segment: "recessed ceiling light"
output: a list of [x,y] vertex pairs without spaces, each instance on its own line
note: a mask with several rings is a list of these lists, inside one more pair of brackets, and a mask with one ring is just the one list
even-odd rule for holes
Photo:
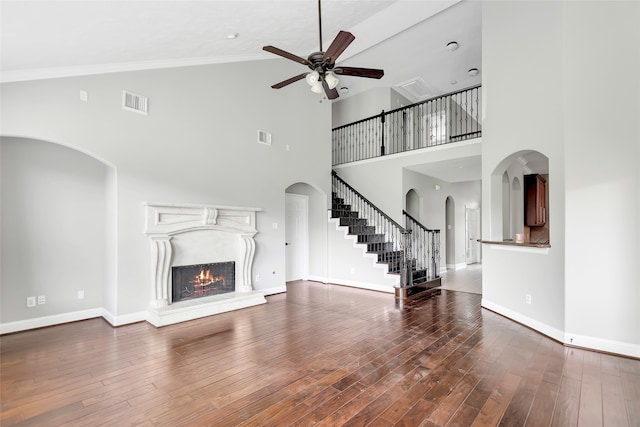
[[230,40],[235,39],[240,35],[237,33],[230,33],[228,34],[227,34],[226,38]]
[[347,94],[349,92],[349,88],[347,87],[342,87],[339,89],[339,93],[343,94]]
[[451,85],[455,85],[459,82],[456,80],[452,80],[450,81]]
[[455,51],[458,47],[458,43],[454,41],[450,41],[446,46],[447,50],[451,51]]
[[468,74],[471,76],[475,76],[479,74],[479,70],[476,68],[472,68],[468,70]]

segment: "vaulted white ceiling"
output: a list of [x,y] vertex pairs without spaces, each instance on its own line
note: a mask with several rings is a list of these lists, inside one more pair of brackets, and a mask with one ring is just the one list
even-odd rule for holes
[[[304,58],[319,48],[317,0],[0,0],[0,81],[6,82],[180,66],[266,59],[289,61],[261,50],[264,45],[272,45]],[[474,0],[323,0],[322,5],[323,47],[325,51],[339,30],[351,31],[356,39],[339,58],[338,65],[383,69],[386,73],[381,80],[342,76],[339,87],[349,87],[348,95],[341,94],[339,100],[377,86],[393,87],[415,102],[481,83],[481,1]],[[463,167],[441,164],[414,170],[451,182],[480,178],[479,158],[472,158]],[[310,90],[303,81],[279,90]],[[460,47],[452,52],[445,47],[451,41],[456,41]],[[480,68],[478,76],[468,76],[469,68]],[[300,64],[300,73],[308,70]],[[278,81],[264,81],[269,86]],[[414,91],[403,90],[408,85]]]
[[[238,61],[272,59],[286,60],[263,51],[261,46],[272,45],[304,57],[319,48],[317,0],[158,0],[85,0],[81,1],[47,0],[1,0],[1,81],[14,81],[119,71]],[[344,65],[385,69],[385,75],[381,81],[343,76],[341,84],[349,87],[351,95],[375,86],[397,87],[414,80],[424,87],[424,97],[454,91],[480,82],[480,76],[469,77],[466,70],[481,67],[480,1],[469,0],[323,0],[322,5],[323,49],[327,48],[339,30],[351,31],[357,38],[341,56],[339,62]],[[446,51],[446,44],[454,39],[460,46],[456,52]],[[231,34],[238,34],[235,39],[226,38]]]

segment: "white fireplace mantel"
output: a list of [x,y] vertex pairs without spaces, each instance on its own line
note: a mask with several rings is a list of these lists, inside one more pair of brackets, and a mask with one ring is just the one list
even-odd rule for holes
[[[253,260],[255,252],[256,213],[262,209],[256,208],[185,204],[166,204],[145,202],[145,234],[151,239],[152,298],[149,305],[148,321],[156,326],[161,326],[264,303],[267,303],[263,294],[253,290],[251,278]],[[235,292],[174,303],[171,300],[171,266],[227,261],[234,261],[236,268]]]

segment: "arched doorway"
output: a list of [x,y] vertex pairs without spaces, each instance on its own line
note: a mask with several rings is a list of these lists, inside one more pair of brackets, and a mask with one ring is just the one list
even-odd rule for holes
[[405,199],[405,211],[415,219],[421,221],[420,214],[420,198],[417,193],[414,189],[410,189],[406,194]]
[[298,280],[325,280],[327,272],[327,198],[325,193],[314,186],[306,183],[299,182],[291,185],[285,189],[285,278],[286,282]]

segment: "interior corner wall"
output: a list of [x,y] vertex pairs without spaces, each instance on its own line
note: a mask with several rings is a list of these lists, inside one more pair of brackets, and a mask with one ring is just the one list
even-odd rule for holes
[[[553,185],[549,190],[551,219],[554,225],[550,230],[551,249],[529,252],[513,247],[483,245],[483,305],[561,340],[565,326],[564,253],[564,188],[563,103],[557,99],[563,91],[563,36],[563,2],[520,1],[516,2],[489,1],[483,2],[482,25],[483,67],[483,130],[482,157],[483,187],[482,238],[502,236],[502,175],[505,170],[495,171],[499,164],[514,153],[526,150],[538,151],[549,158],[549,172]],[[525,295],[531,295],[531,304],[526,303]]]
[[339,100],[333,104],[332,113],[332,128],[334,128],[366,118],[380,114],[382,110],[388,111],[392,108],[391,103],[392,96],[390,87],[377,87],[361,93]]
[[637,78],[640,65],[640,2],[564,2],[564,87],[566,207],[566,328],[568,337],[580,345],[601,345],[607,343],[618,347],[602,349],[609,351],[623,351],[640,357],[640,184],[638,161],[640,157],[640,83]]
[[[108,279],[104,261],[108,250],[107,236],[104,232],[107,221],[107,188],[110,177],[109,167],[97,160],[75,150],[52,143],[22,138],[2,137],[0,141],[1,161],[2,259],[0,324],[23,321],[35,317],[55,316],[70,312],[87,311],[103,308],[105,283]],[[45,297],[45,304],[27,308],[26,297],[36,297],[41,295]],[[78,291],[83,291],[84,299],[77,299]]]
[[[403,194],[414,188],[421,198],[423,212],[419,220],[426,227],[432,229],[438,229],[442,232],[440,237],[441,245],[441,269],[444,269],[446,265],[444,257],[448,250],[446,242],[446,221],[445,210],[447,196],[451,196],[455,203],[455,210],[453,214],[455,230],[455,253],[453,253],[454,266],[464,266],[466,262],[466,208],[482,208],[481,195],[482,186],[481,181],[469,181],[453,183],[446,182],[408,169],[403,169]],[[435,190],[437,185],[439,189]]]
[[[185,203],[254,207],[263,209],[257,214],[256,250],[252,273],[263,277],[257,289],[281,288],[285,282],[284,226],[273,230],[272,223],[285,223],[285,188],[292,182],[306,182],[329,195],[331,162],[331,105],[302,87],[294,85],[280,90],[271,89],[270,84],[298,71],[297,65],[278,59],[259,61],[260,76],[256,79],[256,62],[247,62],[127,72],[2,84],[1,96],[2,132],[4,136],[22,136],[71,146],[105,160],[117,169],[117,199],[111,209],[117,211],[111,227],[117,234],[117,246],[114,250],[116,290],[105,296],[117,319],[143,320],[151,298],[151,253],[149,239],[144,234],[144,213],[142,202]],[[124,110],[121,105],[123,89],[149,97],[149,115],[144,115]],[[258,130],[272,133],[272,146],[257,143]],[[6,300],[3,294],[3,303],[24,305],[22,298]],[[88,102],[79,100],[80,90],[88,92]],[[37,207],[34,201],[26,210]]]

